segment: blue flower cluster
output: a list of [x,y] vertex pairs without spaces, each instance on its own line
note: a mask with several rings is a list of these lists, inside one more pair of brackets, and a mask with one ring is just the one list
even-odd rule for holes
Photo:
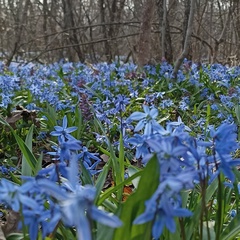
[[[31,102],[39,107],[42,103],[47,103],[53,106],[56,110],[60,110],[64,109],[73,111],[77,103],[81,102],[81,94],[84,93],[84,95],[89,102],[93,102],[92,106],[99,119],[110,125],[112,124],[109,119],[121,110],[124,111],[129,102],[130,98],[143,98],[144,102],[150,105],[154,104],[161,109],[172,108],[183,112],[192,110],[195,107],[191,105],[194,98],[201,97],[202,102],[205,98],[210,105],[214,104],[211,109],[214,113],[222,115],[222,119],[226,119],[230,124],[232,121],[232,111],[239,101],[239,96],[240,88],[232,85],[239,75],[240,71],[239,67],[230,68],[218,64],[214,64],[210,66],[191,63],[185,60],[183,65],[178,74],[177,90],[170,81],[174,67],[164,61],[158,66],[145,66],[142,72],[137,72],[137,66],[131,63],[123,64],[113,63],[109,64],[105,63],[100,63],[92,65],[85,65],[81,63],[65,63],[61,62],[52,64],[47,66],[43,65],[32,65],[10,67],[11,75],[8,71],[2,70],[0,77],[0,106],[7,108],[9,104],[13,103],[13,99],[19,92],[28,90],[31,97]],[[172,94],[179,90],[180,94],[177,102],[172,99]],[[199,95],[191,96],[194,88]],[[162,92],[165,80],[168,85]],[[209,87],[210,82],[216,89]],[[221,90],[221,95],[217,94],[218,90]],[[51,94],[48,93],[51,88]],[[165,91],[169,88],[168,92]]]
[[193,214],[187,209],[182,208],[181,193],[184,190],[189,190],[194,188],[195,184],[207,180],[211,183],[221,172],[231,183],[236,179],[232,171],[233,167],[240,164],[240,160],[234,159],[232,154],[239,146],[237,142],[236,126],[233,124],[224,123],[216,129],[210,128],[202,139],[193,138],[190,134],[191,129],[183,124],[180,118],[175,122],[168,122],[165,130],[156,120],[158,112],[153,106],[150,111],[149,106],[143,105],[144,113],[140,112],[135,112],[130,115],[129,120],[138,122],[134,130],[137,133],[132,137],[128,139],[129,144],[133,145],[136,149],[135,157],[142,160],[144,164],[150,159],[153,154],[156,154],[159,164],[160,175],[158,188],[149,200],[144,204],[146,205],[145,212],[135,219],[134,224],[141,224],[149,221],[153,221],[152,235],[154,239],[158,239],[162,233],[165,225],[170,232],[175,232],[176,228],[175,221],[175,217],[188,217]]
[[[85,167],[92,174],[96,173],[95,167],[100,160],[97,155],[89,152],[86,147],[82,147],[81,142],[75,139],[70,133],[77,129],[74,127],[67,127],[67,119],[65,115],[62,126],[55,126],[55,131],[51,132],[52,136],[58,136],[59,146],[56,151],[49,154],[54,155],[55,163],[39,171],[36,177],[26,177],[22,176],[24,183],[20,186],[15,184],[5,179],[1,179],[0,184],[0,202],[17,212],[21,212],[24,221],[20,223],[20,228],[24,223],[24,227],[28,227],[29,235],[30,239],[37,239],[40,226],[43,238],[53,232],[60,220],[67,226],[76,227],[77,235],[79,240],[92,240],[91,219],[113,228],[119,227],[122,224],[118,217],[99,209],[94,203],[96,192],[95,186],[89,185],[82,185],[80,180],[79,161],[82,161]],[[83,150],[79,153],[77,152]]]
[[[210,183],[222,173],[231,185],[235,179],[232,169],[240,163],[239,159],[233,159],[233,152],[238,148],[236,126],[233,122],[234,107],[239,104],[240,87],[231,85],[240,74],[240,67],[230,68],[216,64],[209,66],[202,66],[184,61],[183,67],[179,70],[176,84],[170,81],[173,69],[166,61],[159,66],[145,66],[142,72],[137,72],[137,66],[131,63],[120,65],[116,63],[109,64],[101,63],[87,66],[80,63],[57,63],[49,66],[37,65],[29,65],[16,68],[10,66],[11,76],[1,65],[0,86],[0,107],[7,109],[19,91],[28,91],[32,102],[28,104],[28,108],[32,109],[45,103],[52,105],[57,110],[67,109],[71,111],[82,101],[83,93],[95,115],[104,125],[108,131],[119,125],[123,135],[124,147],[135,150],[135,158],[142,161],[145,166],[154,153],[158,158],[160,175],[158,188],[149,200],[145,204],[145,211],[134,220],[134,224],[141,224],[149,221],[153,222],[152,234],[155,239],[162,235],[164,227],[173,233],[176,228],[174,217],[188,217],[192,214],[189,210],[182,207],[181,191],[193,189],[196,183],[206,180]],[[47,153],[53,157],[53,163],[38,172],[35,178],[25,177],[21,186],[16,185],[9,181],[1,178],[0,187],[0,202],[6,204],[15,211],[21,211],[24,217],[24,225],[28,226],[31,239],[36,239],[40,226],[43,237],[52,232],[60,220],[67,226],[75,226],[79,239],[91,239],[91,220],[95,220],[111,227],[117,227],[122,224],[116,216],[107,214],[94,205],[96,190],[93,186],[82,184],[80,180],[81,171],[85,168],[91,176],[98,173],[97,165],[101,161],[97,154],[89,152],[88,148],[70,134],[78,128],[68,127],[66,115],[63,119],[62,126],[56,126],[50,134],[58,139],[58,144],[53,146],[54,151]],[[191,133],[191,129],[183,123],[180,117],[174,122],[168,122],[164,125],[159,124],[170,118],[163,116],[164,120],[159,120],[159,111],[166,113],[169,109],[176,113],[181,112],[186,113],[193,110],[195,115],[190,117],[196,122],[191,127],[196,127],[199,131],[194,137]],[[204,115],[208,104],[208,111],[212,111],[218,118],[220,124],[218,128],[211,126],[206,127],[208,119],[202,114],[196,115],[197,111],[204,109]],[[103,144],[107,142],[106,136],[95,133],[97,142]],[[126,119],[125,113],[132,107],[136,110]],[[136,106],[131,105],[131,99],[136,99]],[[118,139],[114,136],[115,145],[119,144]],[[174,99],[174,94],[179,94],[180,98]],[[143,113],[138,109],[142,103]],[[196,94],[192,95],[193,89]],[[131,126],[136,122],[135,127]]]

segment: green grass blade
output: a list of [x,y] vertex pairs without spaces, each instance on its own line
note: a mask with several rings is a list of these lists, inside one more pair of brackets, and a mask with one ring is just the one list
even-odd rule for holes
[[[23,176],[32,176],[33,169],[34,165],[30,166],[27,159],[26,160],[26,155],[23,154],[22,157],[22,165],[21,172]],[[25,143],[29,150],[32,152],[32,145],[33,131],[34,125],[32,125],[29,130],[25,140]]]
[[145,223],[146,224],[133,225],[133,221],[138,216],[144,211],[145,207],[145,201],[149,199],[158,187],[159,181],[159,164],[156,156],[154,156],[148,163],[142,172],[142,175],[136,192],[129,196],[127,200],[123,205],[120,214],[120,218],[124,224],[124,225],[116,230],[114,236],[113,240],[126,239],[130,240],[133,239],[151,239],[151,229],[152,225],[151,222]]
[[[4,125],[8,126],[14,136],[15,139],[22,153],[25,160],[33,172],[33,174],[35,174],[35,170],[37,162],[37,160],[33,154],[32,152],[24,141],[16,134],[14,130],[4,119],[0,117],[0,123],[4,124]],[[30,137],[29,138],[30,140]]]
[[237,234],[238,236],[240,232],[240,216],[239,214],[235,216],[235,217],[224,230],[221,234],[220,237],[221,240],[228,240],[239,239],[239,235],[238,238],[236,238]]
[[[189,225],[186,229],[186,238],[187,240],[191,240],[192,238],[192,236],[195,230],[198,229],[199,225],[200,218],[201,212],[203,206],[202,205],[202,199],[199,199],[198,203],[194,208],[189,210],[193,211],[193,215],[191,218],[191,220]],[[207,204],[215,193],[217,189],[218,185],[218,181],[216,178],[206,190],[206,196],[205,201]]]
[[143,171],[138,171],[140,172],[136,172],[135,174],[128,178],[118,185],[117,185],[106,190],[100,197],[97,203],[97,205],[101,205],[107,198],[111,196],[112,193],[114,193],[126,185],[132,182],[133,179],[137,178],[142,175]]
[[96,193],[95,202],[97,202],[101,192],[106,180],[109,170],[110,165],[108,162],[103,168],[97,179],[95,186],[96,188]]

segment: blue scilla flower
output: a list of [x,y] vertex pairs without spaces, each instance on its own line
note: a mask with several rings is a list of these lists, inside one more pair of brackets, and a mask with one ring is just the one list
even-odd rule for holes
[[61,218],[63,222],[66,226],[75,226],[77,231],[78,239],[81,240],[91,240],[91,228],[90,223],[91,219],[99,222],[110,227],[115,228],[121,226],[121,222],[117,216],[111,215],[101,210],[94,205],[96,190],[94,186],[88,185],[82,186],[77,183],[73,184],[67,180],[65,183],[65,187],[67,191],[65,191],[56,184],[45,179],[39,179],[38,184],[47,192],[58,201],[61,208]]
[[74,138],[70,140],[66,141],[61,138],[61,136],[58,137],[59,146],[52,146],[52,148],[56,151],[54,152],[47,152],[47,154],[54,156],[53,160],[60,160],[61,162],[70,160],[72,152],[75,151],[82,149],[81,142],[82,141],[79,141]]
[[162,102],[160,104],[161,108],[165,109],[166,108],[170,107],[174,105],[173,101],[170,99],[166,99],[162,100]]
[[100,161],[102,160],[99,158],[97,153],[93,153],[89,152],[87,147],[84,146],[82,149],[82,151],[79,155],[78,153],[78,159],[82,160],[83,163],[86,168],[91,174],[92,175],[96,174],[98,171],[95,170],[95,169]]
[[[152,152],[156,153],[159,162],[161,167],[161,173],[172,171],[178,171],[180,167],[186,164],[186,162],[181,160],[180,157],[181,157],[187,153],[188,149],[185,145],[181,143],[181,139],[175,136],[168,136],[166,137],[158,137],[149,139],[146,141],[148,145],[152,150]],[[143,162],[145,163],[149,159],[144,157]]]
[[134,130],[136,132],[141,131],[144,127],[144,133],[145,135],[149,135],[155,132],[162,131],[163,127],[156,121],[157,115],[158,117],[158,112],[157,108],[153,107],[150,110],[150,107],[146,105],[143,105],[143,108],[144,112],[135,112],[130,115],[128,119],[130,121],[139,121]]
[[231,182],[234,182],[235,178],[235,176],[233,172],[232,173],[232,168],[237,165],[240,165],[240,160],[236,159],[233,159],[232,153],[240,146],[237,142],[236,124],[232,124],[222,123],[217,129],[211,128],[210,131],[210,135],[211,139],[207,142],[204,144],[209,147],[208,148],[212,149],[212,156],[208,157],[210,165],[211,165],[215,166],[216,170],[212,169],[212,175],[210,181],[210,182],[218,176],[221,171]]
[[27,207],[36,208],[38,207],[38,204],[30,197],[26,194],[26,191],[24,187],[23,186],[19,186],[5,179],[1,179],[0,186],[0,202],[6,204],[10,207],[15,211],[17,212],[20,211],[20,206],[21,204],[27,206]]
[[237,215],[237,211],[234,209],[232,210],[231,210],[229,214],[232,219]]
[[229,154],[232,152],[237,149],[238,145],[237,140],[237,128],[235,124],[229,124],[225,123],[221,125],[216,130],[212,128],[210,132],[211,136],[213,139],[215,146],[216,151],[220,154],[225,154],[223,155]]
[[143,157],[147,156],[150,152],[149,146],[146,141],[149,138],[146,135],[134,134],[134,136],[129,138],[127,141],[130,145],[132,145],[136,148],[136,152],[135,155],[136,159],[145,158]]
[[77,129],[78,128],[74,126],[72,127],[67,127],[67,118],[68,117],[64,116],[62,126],[54,126],[55,130],[50,133],[52,136],[56,136],[61,138],[61,139],[65,141],[66,139],[71,140],[75,140],[75,138],[69,134],[71,133]]
[[179,200],[174,200],[178,198],[179,197],[169,197],[167,194],[159,195],[156,191],[151,198],[147,201],[145,203],[146,208],[144,213],[139,216],[134,220],[134,224],[142,224],[153,220],[152,235],[154,239],[158,239],[161,235],[163,231],[164,227],[165,227],[171,232],[175,232],[176,228],[175,217],[188,217],[192,215],[192,214],[189,210],[182,208],[181,207],[181,203],[180,205]]
[[88,148],[84,146],[82,149],[82,151],[79,155],[78,153],[78,158],[82,159],[84,161],[88,164],[90,165],[92,164],[92,160],[95,161],[100,162],[98,161],[102,161],[96,156],[99,154],[94,153],[90,153],[88,150]]
[[114,99],[115,109],[118,112],[125,112],[126,108],[126,104],[127,106],[130,102],[129,101],[130,99],[125,96],[121,94],[119,94],[118,96],[117,94],[115,101]]
[[47,178],[52,181],[55,182],[59,181],[59,177],[61,176],[65,178],[69,177],[68,176],[67,165],[65,162],[55,162],[55,163],[48,166],[47,167],[40,170],[37,175],[38,178],[44,177]]
[[60,161],[69,160],[71,159],[71,155],[73,151],[76,151],[82,149],[81,143],[82,142],[75,139],[73,140],[64,141],[59,135],[58,141],[59,139],[59,143],[60,153],[59,151],[60,157]]

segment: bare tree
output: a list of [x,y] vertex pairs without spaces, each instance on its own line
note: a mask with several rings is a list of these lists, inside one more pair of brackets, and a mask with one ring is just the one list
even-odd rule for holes
[[8,4],[13,15],[14,21],[14,43],[10,52],[7,58],[6,65],[9,66],[14,56],[20,49],[20,43],[22,39],[23,31],[24,24],[26,19],[28,7],[30,3],[30,0],[20,1],[17,2],[17,9],[13,4],[13,2],[9,0],[8,3]]
[[177,60],[173,71],[173,75],[176,79],[178,71],[184,59],[185,58],[187,57],[189,50],[189,49],[191,42],[191,37],[193,30],[194,10],[195,12],[195,1],[197,0],[191,0],[190,11],[188,21],[186,34],[184,43],[184,47],[182,53]]
[[[172,63],[173,61],[172,43],[172,39],[171,39],[169,22],[168,18],[167,5],[167,1],[165,0],[156,0],[157,12],[158,13],[159,27],[161,35],[161,42],[160,40],[161,52],[162,58],[167,60],[168,62]],[[170,6],[171,8],[171,3]]]
[[[160,61],[162,57],[171,63],[175,61],[184,49],[187,35],[190,10],[190,0],[88,0],[63,0],[59,1],[53,0],[0,0],[0,27],[1,31],[0,42],[0,58],[9,65],[12,61],[36,61],[44,63],[58,61],[63,58],[73,61],[106,61],[110,62],[125,55],[125,61],[132,60],[141,65]],[[228,58],[240,58],[239,42],[240,38],[240,0],[196,0],[196,11],[191,43],[188,48],[187,58],[196,61],[207,61],[208,56],[212,62],[223,62]]]
[[[64,29],[70,29],[72,30],[67,33],[68,35],[69,42],[73,44],[73,48],[77,54],[79,60],[83,62],[84,62],[84,57],[81,48],[79,44],[80,43],[78,34],[75,28],[74,13],[74,11],[73,6],[74,8],[73,0],[62,0],[64,17]],[[69,54],[69,60],[71,61],[75,61],[74,54],[73,52]]]
[[147,0],[145,3],[143,12],[142,16],[142,21],[141,23],[139,40],[137,56],[137,62],[139,66],[142,66],[149,63],[151,56],[151,50],[150,52],[151,44],[151,32],[152,20],[154,12],[154,0]]

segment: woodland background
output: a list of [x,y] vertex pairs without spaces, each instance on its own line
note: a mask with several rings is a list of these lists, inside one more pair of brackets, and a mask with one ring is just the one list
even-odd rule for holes
[[[196,62],[217,62],[222,64],[237,65],[240,58],[240,0],[234,0],[104,0],[0,0],[0,60],[4,60],[8,66],[12,61],[17,62],[21,61],[47,63],[55,62],[63,59],[73,62],[79,61],[93,63],[104,61],[110,62],[116,60],[127,61],[131,60],[140,65],[159,62],[164,58],[170,63],[174,63],[184,50],[184,43],[188,49],[183,56]],[[193,21],[188,21],[192,7]],[[190,41],[186,42],[187,34],[190,34]]]

